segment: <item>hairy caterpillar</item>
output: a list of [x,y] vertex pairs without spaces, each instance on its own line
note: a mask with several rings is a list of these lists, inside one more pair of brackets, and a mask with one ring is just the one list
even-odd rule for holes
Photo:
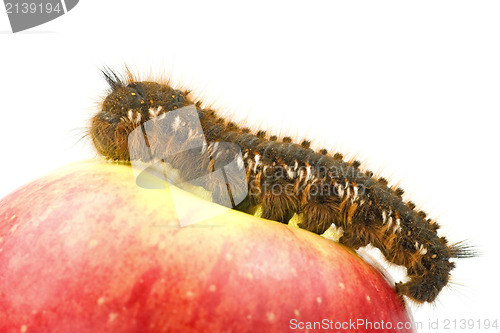
[[[108,159],[119,161],[129,161],[129,136],[133,130],[150,120],[189,105],[195,106],[206,140],[215,144],[188,150],[170,159],[169,163],[187,179],[195,179],[213,169],[213,161],[204,157],[203,152],[208,149],[222,156],[224,161],[235,156],[230,146],[217,145],[217,142],[229,142],[237,145],[241,150],[248,189],[231,189],[235,191],[248,191],[243,195],[247,198],[235,208],[253,214],[258,206],[262,208],[262,217],[286,223],[296,214],[301,214],[302,220],[299,226],[315,233],[321,234],[333,224],[344,232],[339,242],[354,249],[370,244],[378,248],[388,261],[406,267],[409,281],[396,283],[397,292],[419,302],[432,302],[449,280],[451,271],[456,265],[449,259],[472,257],[475,252],[462,242],[450,244],[447,239],[437,235],[438,224],[421,211],[416,211],[413,202],[403,202],[401,188],[388,188],[388,182],[382,178],[376,179],[371,171],[361,171],[359,161],[346,162],[341,154],[330,154],[325,148],[317,152],[311,149],[308,140],[296,145],[289,136],[280,140],[261,131],[254,133],[231,122],[226,121],[210,109],[203,109],[189,97],[189,92],[172,88],[168,82],[139,81],[127,70],[125,79],[108,69],[102,72],[111,88],[102,105],[102,109],[92,118],[89,132],[97,152]],[[176,119],[173,130],[184,135],[185,139],[172,141],[168,136],[161,133],[149,140],[156,142],[155,150],[183,150],[173,146],[189,146],[190,141],[199,139],[198,135],[188,129],[181,118]],[[225,183],[213,179],[201,185],[217,196],[227,189]],[[275,191],[276,186],[283,190]],[[229,173],[228,178],[235,176]]]

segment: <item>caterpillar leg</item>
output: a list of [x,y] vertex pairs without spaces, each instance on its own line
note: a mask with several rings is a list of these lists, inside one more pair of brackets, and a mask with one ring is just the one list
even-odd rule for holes
[[299,202],[296,195],[284,192],[280,190],[282,187],[267,188],[264,186],[256,186],[251,183],[248,195],[242,202],[235,207],[235,209],[252,215],[255,215],[260,207],[262,211],[261,217],[267,219],[287,224],[297,211],[299,206]]
[[[410,281],[403,283],[402,282],[396,283],[396,289],[398,293],[409,297],[418,302],[433,302],[443,287],[446,286],[449,280],[450,272],[455,266],[453,262],[443,260],[434,265],[430,270],[421,275],[417,273],[409,273]],[[412,267],[408,269],[409,272],[415,269]]]
[[299,227],[318,234],[323,234],[331,225],[335,217],[331,210],[323,205],[319,203],[313,202],[309,202],[305,204],[301,211],[303,219],[299,224]]
[[339,242],[344,245],[355,250],[356,250],[361,247],[365,246],[369,244],[369,241],[360,236],[349,231],[344,231],[343,235],[340,237]]
[[276,191],[272,188],[267,190],[263,192],[260,199],[262,206],[262,218],[268,219],[276,221],[283,223],[288,223],[289,221],[297,211],[299,207],[299,202],[297,197],[293,194],[289,193],[285,193],[283,190],[287,184],[283,184],[283,186],[280,186],[279,191]]
[[337,197],[328,194],[328,188],[325,184],[317,183],[313,187],[306,189],[307,199],[300,209],[300,213],[302,213],[303,220],[299,225],[299,227],[318,234],[322,234],[334,223],[339,226],[336,222],[340,219],[339,209],[340,199]]

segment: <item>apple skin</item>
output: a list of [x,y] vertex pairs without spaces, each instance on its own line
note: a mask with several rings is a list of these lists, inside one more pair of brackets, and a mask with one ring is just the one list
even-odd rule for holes
[[[269,332],[304,331],[306,322],[336,323],[363,320],[378,324],[411,323],[411,317],[403,301],[380,272],[365,262],[352,251],[337,243],[301,229],[230,210],[203,222],[180,228],[169,190],[147,190],[136,185],[129,166],[89,160],[65,167],[26,185],[0,201],[0,332]],[[186,197],[195,211],[212,204],[193,197]],[[344,325],[342,332],[358,331]],[[397,332],[378,328],[376,332]],[[360,326],[362,331],[370,332],[365,326]],[[410,328],[399,332],[413,332]]]

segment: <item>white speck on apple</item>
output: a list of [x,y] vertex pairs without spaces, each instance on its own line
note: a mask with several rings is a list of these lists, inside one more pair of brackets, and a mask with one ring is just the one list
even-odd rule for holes
[[98,243],[99,242],[95,239],[92,239],[89,243],[89,248],[91,248],[95,247]]

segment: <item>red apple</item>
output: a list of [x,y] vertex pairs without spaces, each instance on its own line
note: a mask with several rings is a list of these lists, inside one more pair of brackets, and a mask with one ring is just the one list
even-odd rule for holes
[[[84,162],[66,167],[27,185],[0,201],[0,332],[277,332],[314,330],[351,332],[396,332],[410,332],[410,316],[402,300],[380,272],[365,262],[352,251],[336,243],[304,230],[230,210],[196,224],[180,228],[169,190],[147,190],[136,185],[130,167],[100,162]],[[212,204],[187,194],[183,202],[191,205],[194,213]]]

